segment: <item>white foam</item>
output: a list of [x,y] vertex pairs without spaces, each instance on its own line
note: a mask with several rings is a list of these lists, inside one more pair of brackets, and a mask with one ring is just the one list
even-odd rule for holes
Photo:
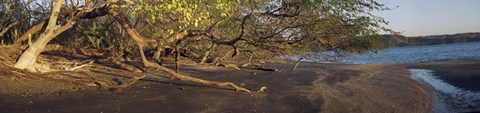
[[[444,99],[439,101],[444,102],[446,103],[434,103],[433,105],[434,109],[444,109],[446,108],[435,108],[435,104],[440,104],[436,106],[445,106],[441,104],[445,104],[448,106],[454,105],[451,107],[446,109],[455,109],[456,109],[463,112],[464,111],[476,111],[480,110],[480,92],[475,92],[467,90],[463,90],[459,88],[447,83],[433,75],[433,71],[429,70],[421,69],[410,69],[411,74],[413,79],[422,83],[426,84],[430,86],[437,91],[438,91],[446,96],[447,97],[434,97],[434,99],[437,98]],[[439,100],[433,100],[434,102]]]

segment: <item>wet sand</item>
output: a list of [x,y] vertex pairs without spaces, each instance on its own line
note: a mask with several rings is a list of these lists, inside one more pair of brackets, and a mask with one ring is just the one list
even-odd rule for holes
[[412,64],[406,67],[408,68],[421,69],[426,69],[434,71],[434,76],[438,77],[444,81],[456,87],[460,88],[464,90],[468,90],[478,92],[480,92],[480,61],[453,61],[451,62],[442,62],[426,63],[422,63]]
[[[476,61],[453,61],[451,62],[420,63],[414,64],[407,66],[407,68],[418,69],[426,69],[426,71],[433,72],[429,75],[414,75],[417,76],[432,76],[426,81],[430,81],[424,85],[431,86],[430,91],[432,95],[431,99],[433,103],[432,106],[432,110],[439,112],[480,112],[480,94],[478,81],[480,81],[480,62]],[[423,79],[422,82],[425,83],[425,79]],[[432,84],[432,82],[436,82]]]
[[[263,86],[268,86],[267,90],[262,93],[249,93],[237,92],[227,89],[204,86],[167,78],[162,73],[151,70],[147,78],[122,91],[111,92],[94,90],[76,85],[55,83],[59,86],[51,85],[39,85],[45,81],[32,80],[22,84],[4,81],[10,80],[0,76],[0,110],[4,112],[102,112],[106,113],[115,112],[144,112],[148,113],[165,112],[260,112],[323,112],[327,113],[334,112],[361,112],[365,113],[378,112],[400,112],[419,113],[430,112],[430,103],[427,88],[413,80],[405,65],[357,65],[335,64],[319,64],[303,62],[295,72],[290,71],[292,66],[288,65],[283,72],[272,72],[257,70],[243,69],[239,71],[227,68],[190,65],[183,66],[182,73],[210,80],[227,81],[246,84],[245,87],[255,90]],[[139,74],[113,69],[96,71],[97,75],[122,80]],[[266,67],[279,67],[279,64],[270,64]],[[24,88],[31,83],[36,85],[28,89]],[[29,90],[29,94],[24,93]]]

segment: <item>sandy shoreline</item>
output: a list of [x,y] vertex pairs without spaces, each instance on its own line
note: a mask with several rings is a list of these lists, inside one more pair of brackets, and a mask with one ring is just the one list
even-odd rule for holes
[[[334,112],[429,112],[431,107],[427,88],[412,79],[407,69],[412,68],[420,68],[431,69],[445,74],[441,76],[453,76],[458,74],[472,78],[479,77],[476,71],[480,65],[477,61],[461,61],[459,62],[423,63],[413,64],[389,64],[367,65],[331,64],[302,63],[295,73],[290,71],[291,65],[287,66],[283,72],[272,72],[244,69],[240,71],[220,67],[184,66],[182,72],[194,76],[216,81],[229,81],[246,84],[247,88],[255,89],[266,85],[268,89],[263,93],[242,93],[224,89],[204,86],[163,78],[158,72],[150,71],[151,75],[133,86],[122,91],[114,92],[81,90],[82,87],[65,85],[57,87],[58,90],[49,90],[48,87],[55,87],[51,86],[40,88],[39,92],[50,91],[45,93],[25,95],[20,89],[9,89],[4,87],[14,82],[3,82],[9,79],[0,79],[0,110],[6,112],[129,112],[323,112],[327,113]],[[98,73],[109,77],[123,79],[136,74],[120,71],[116,73]],[[18,91],[18,95],[5,94],[6,89]],[[277,64],[269,64],[270,67],[277,67]],[[81,93],[75,93],[79,88]],[[470,71],[456,71],[461,69]],[[16,86],[23,87],[17,83]]]
[[[478,81],[480,81],[480,66],[478,61],[458,61],[454,62],[446,62],[424,63],[419,63],[412,65],[408,66],[408,68],[416,69],[415,70],[417,74],[411,76],[415,76],[417,80],[425,84],[429,88],[431,97],[432,105],[432,110],[435,112],[476,112],[480,111],[480,94],[478,86],[479,86]],[[418,73],[420,71],[427,72],[422,74]]]
[[469,90],[473,91],[480,92],[480,84],[477,82],[480,81],[480,61],[458,61],[454,62],[443,62],[425,63],[421,63],[413,64],[406,67],[409,68],[424,69],[433,70],[435,74],[434,75],[439,77],[441,79],[448,83],[465,90]]

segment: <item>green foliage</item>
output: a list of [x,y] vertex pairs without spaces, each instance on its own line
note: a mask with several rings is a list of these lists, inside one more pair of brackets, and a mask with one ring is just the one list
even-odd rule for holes
[[[224,56],[234,48],[244,57],[254,54],[258,58],[276,57],[287,55],[301,55],[327,51],[333,51],[344,54],[353,53],[360,53],[380,50],[384,47],[378,34],[381,30],[392,32],[391,30],[383,27],[387,23],[384,19],[371,14],[372,11],[390,10],[384,5],[373,0],[243,0],[128,0],[131,1],[114,3],[118,5],[117,10],[127,15],[133,28],[144,37],[161,40],[170,35],[185,30],[206,30],[216,23],[220,22],[208,33],[215,34],[215,38],[202,35],[183,39],[181,47],[199,55],[207,50],[212,43],[220,43],[213,53],[214,57]],[[135,51],[135,46],[118,23],[111,18],[95,18],[96,25],[90,21],[79,21],[77,27],[79,28],[77,32],[78,37],[84,37],[85,42],[84,46],[100,49]],[[162,46],[166,48],[175,46],[175,42]],[[227,42],[231,41],[234,43],[221,43],[214,41]],[[24,32],[26,28],[21,28],[20,32]]]
[[[383,30],[384,31],[391,32],[391,30],[383,27],[387,22],[382,18],[371,14],[371,11],[388,10],[384,5],[372,0],[287,0],[282,2],[282,5],[277,6],[279,10],[275,12],[275,8],[271,9],[267,7],[260,10],[272,11],[273,13],[286,14],[298,14],[293,17],[267,17],[257,18],[254,23],[261,23],[265,20],[269,20],[266,24],[269,28],[263,27],[264,31],[274,31],[279,29],[275,27],[286,28],[288,29],[265,41],[270,42],[270,43],[261,43],[255,46],[277,53],[292,55],[300,55],[332,50],[338,53],[361,53],[369,51],[375,51],[383,49],[382,38],[378,36],[378,32]],[[268,36],[272,32],[266,32],[255,37]],[[272,42],[283,42],[280,40],[285,40],[288,35],[288,39],[282,43],[271,43]],[[260,40],[253,38],[252,42]],[[293,34],[295,36],[289,36]]]
[[159,21],[165,23],[175,23],[169,28],[165,29],[167,33],[171,34],[179,30],[184,30],[196,28],[204,29],[208,25],[214,22],[216,20],[212,20],[212,17],[226,17],[233,13],[239,5],[240,1],[238,0],[137,0],[135,5],[132,5],[132,17],[146,17],[146,20],[151,23],[154,23]]
[[[390,10],[382,4],[372,0],[285,0],[281,1],[275,0],[250,0],[242,2],[234,3],[236,1],[230,1],[230,5],[220,5],[223,1],[215,1],[165,1],[167,9],[161,10],[152,10],[153,12],[157,11],[162,14],[157,16],[152,20],[165,21],[172,27],[166,28],[170,34],[175,30],[188,29],[204,29],[215,20],[219,20],[224,17],[223,13],[227,12],[227,19],[216,28],[213,33],[217,34],[219,40],[232,40],[239,37],[244,40],[228,46],[234,46],[239,49],[251,52],[241,52],[241,54],[249,54],[254,53],[267,57],[289,55],[301,55],[315,53],[325,51],[335,51],[340,54],[357,53],[362,53],[370,51],[377,51],[383,49],[382,38],[378,36],[378,32],[383,31],[391,32],[391,30],[383,27],[387,23],[384,19],[371,14],[371,11]],[[168,9],[169,4],[176,8],[186,6],[173,11]],[[215,12],[208,15],[195,15],[202,12]],[[202,4],[201,6],[183,5],[178,4]],[[197,26],[195,22],[199,18],[201,25]],[[224,53],[230,49],[218,49]],[[176,21],[172,21],[171,17],[176,17]],[[191,17],[196,19],[188,20]],[[201,17],[209,17],[204,19]]]

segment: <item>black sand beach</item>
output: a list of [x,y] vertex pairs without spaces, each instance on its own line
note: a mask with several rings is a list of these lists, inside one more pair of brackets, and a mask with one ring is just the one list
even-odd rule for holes
[[[296,72],[290,72],[291,65],[287,66],[284,72],[272,72],[246,69],[236,70],[227,68],[190,65],[183,66],[182,73],[210,80],[225,81],[231,81],[237,83],[244,83],[246,88],[255,89],[265,85],[269,88],[262,93],[250,93],[236,92],[232,90],[205,86],[170,79],[152,69],[147,78],[124,90],[115,92],[92,90],[88,88],[70,84],[58,83],[45,84],[40,80],[31,80],[27,83],[16,83],[1,75],[0,90],[0,109],[5,112],[153,112],[275,112],[366,112],[427,112],[431,109],[427,90],[424,86],[411,79],[410,74],[407,70],[406,65],[357,65],[301,63]],[[123,79],[138,75],[120,70],[110,70],[108,74],[104,71],[97,71],[97,75],[114,79]],[[271,64],[266,67],[276,67],[280,65]],[[454,63],[446,63],[454,65],[463,65]]]

